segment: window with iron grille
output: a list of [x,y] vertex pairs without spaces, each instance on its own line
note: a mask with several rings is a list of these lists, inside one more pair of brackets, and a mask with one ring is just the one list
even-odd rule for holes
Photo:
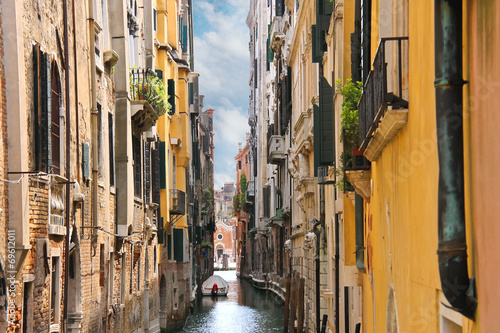
[[108,135],[109,141],[108,139],[109,147],[109,156],[110,182],[110,186],[115,186],[115,170],[114,149],[114,118],[112,112],[108,113]]
[[150,143],[148,142],[144,142],[144,195],[145,203],[150,203],[151,195],[151,156]]
[[133,149],[134,172],[134,194],[137,198],[141,196],[141,183],[142,185],[141,176],[141,139],[135,136],[132,137]]

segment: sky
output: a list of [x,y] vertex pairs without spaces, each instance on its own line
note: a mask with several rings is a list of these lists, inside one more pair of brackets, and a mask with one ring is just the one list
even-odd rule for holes
[[214,189],[220,189],[225,182],[236,180],[236,163],[234,158],[238,152],[238,141],[245,145],[246,134],[250,129],[248,123],[249,93],[249,31],[245,21],[248,13],[249,0],[194,0],[194,70],[199,73],[200,94],[205,96],[203,110],[214,109],[214,162],[215,166]]

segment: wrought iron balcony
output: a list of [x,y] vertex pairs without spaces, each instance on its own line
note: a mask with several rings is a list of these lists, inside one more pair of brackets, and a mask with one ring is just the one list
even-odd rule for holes
[[[388,109],[404,109],[408,108],[408,102],[403,97],[403,85],[407,80],[408,74],[406,70],[407,61],[403,62],[403,55],[407,58],[408,50],[408,37],[391,37],[389,38],[382,38],[373,62],[373,68],[370,72],[364,85],[363,92],[358,106],[360,151],[364,151]],[[390,70],[388,74],[388,67]]]
[[185,192],[182,191],[177,189],[171,189],[170,191],[169,189],[170,197],[170,214],[173,215],[185,215]]
[[130,71],[130,91],[132,103],[132,114],[134,122],[138,125],[139,129],[146,132],[156,121],[161,116],[166,113],[169,107],[167,98],[168,98],[167,91],[161,79],[157,77],[156,73],[150,69],[138,68],[132,68]]

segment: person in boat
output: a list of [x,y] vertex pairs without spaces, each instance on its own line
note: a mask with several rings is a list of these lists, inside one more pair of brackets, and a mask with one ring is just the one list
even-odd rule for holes
[[212,288],[211,293],[212,295],[216,295],[218,292],[218,287],[216,283],[215,282]]

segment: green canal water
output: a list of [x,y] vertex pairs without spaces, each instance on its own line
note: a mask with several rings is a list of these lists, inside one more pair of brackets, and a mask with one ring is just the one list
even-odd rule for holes
[[227,297],[211,298],[213,297],[202,297],[201,301],[195,305],[195,309],[186,322],[184,329],[176,332],[205,333],[256,333],[279,332],[283,332],[283,306],[276,300],[276,296],[273,293],[255,289],[249,281],[236,278],[236,271],[219,271],[214,273],[221,276],[230,284],[230,290]]

